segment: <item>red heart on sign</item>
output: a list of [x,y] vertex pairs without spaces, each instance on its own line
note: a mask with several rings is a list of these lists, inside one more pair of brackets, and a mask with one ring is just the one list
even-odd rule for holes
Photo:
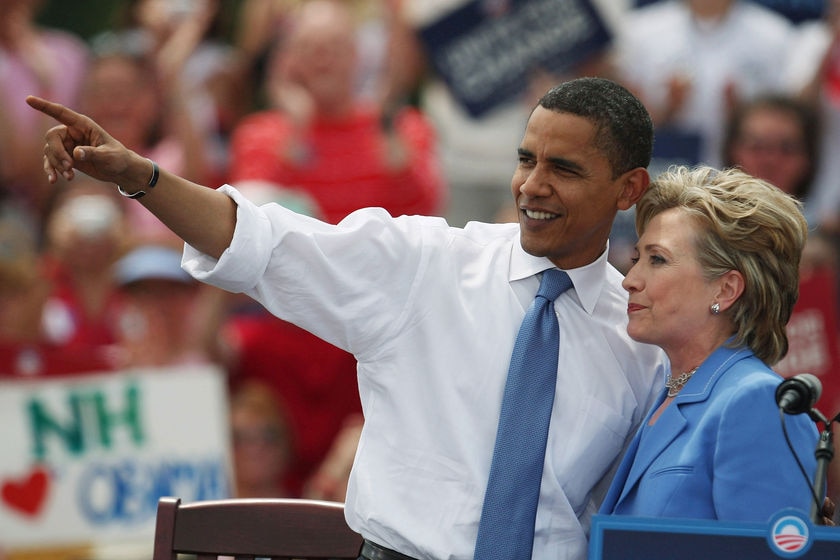
[[46,498],[49,482],[48,472],[42,467],[36,466],[20,480],[4,480],[0,493],[2,500],[12,508],[29,516],[34,516],[38,514]]

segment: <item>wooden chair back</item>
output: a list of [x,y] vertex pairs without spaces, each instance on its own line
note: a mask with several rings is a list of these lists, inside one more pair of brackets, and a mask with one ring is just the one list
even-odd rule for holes
[[297,499],[229,499],[181,503],[180,498],[162,497],[158,503],[153,560],[178,560],[178,554],[190,555],[197,560],[215,560],[221,557],[231,557],[237,560],[263,558],[274,560],[297,559],[357,559],[362,543],[362,537],[350,529],[345,522],[343,503]]

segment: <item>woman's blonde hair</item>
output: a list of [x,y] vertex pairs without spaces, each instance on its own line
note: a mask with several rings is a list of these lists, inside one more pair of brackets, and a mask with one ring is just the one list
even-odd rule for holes
[[734,269],[744,275],[744,293],[727,311],[734,325],[732,345],[749,347],[764,362],[772,366],[788,352],[788,341],[785,329],[798,295],[800,257],[808,235],[807,223],[803,215],[801,203],[772,185],[736,169],[717,170],[703,166],[692,169],[681,166],[671,168],[657,177],[636,206],[636,229],[640,237],[652,218],[665,210],[679,207],[698,227],[699,233],[695,239],[697,258],[707,280],[713,280]]

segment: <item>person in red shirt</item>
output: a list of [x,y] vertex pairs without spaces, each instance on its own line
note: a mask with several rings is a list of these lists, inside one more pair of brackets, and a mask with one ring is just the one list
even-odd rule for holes
[[65,184],[52,198],[44,226],[44,271],[51,283],[51,292],[45,305],[43,323],[44,332],[51,340],[70,349],[79,345],[107,346],[116,344],[118,323],[122,300],[113,279],[112,266],[126,249],[126,230],[125,205],[111,185],[85,177],[81,181]]
[[369,206],[383,207],[393,215],[412,214],[436,215],[443,210],[445,187],[438,163],[434,130],[427,118],[414,107],[379,107],[360,100],[353,92],[357,76],[356,38],[352,16],[346,6],[339,2],[319,0],[305,3],[290,16],[288,33],[274,50],[265,86],[272,109],[254,113],[242,119],[234,131],[231,142],[231,182],[268,181],[288,189],[300,189],[315,199],[326,222],[337,223],[352,211]]
[[50,337],[46,331],[44,321],[44,309],[55,285],[46,272],[44,257],[37,250],[33,232],[20,222],[13,210],[0,205],[0,379],[26,378],[31,379],[106,371],[114,369],[106,345],[79,342],[69,346]]

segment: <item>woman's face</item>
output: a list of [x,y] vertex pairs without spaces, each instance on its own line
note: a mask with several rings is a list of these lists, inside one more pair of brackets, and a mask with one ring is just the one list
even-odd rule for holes
[[670,355],[669,349],[679,350],[700,342],[704,332],[712,326],[710,308],[718,291],[716,283],[706,281],[696,255],[694,240],[701,233],[693,221],[680,209],[669,209],[651,219],[637,246],[637,258],[623,281],[623,287],[629,292],[627,332],[634,340],[659,346]]
[[155,87],[144,75],[142,67],[130,59],[118,56],[112,56],[96,61],[90,69],[84,86],[82,103],[85,112],[129,148],[143,151],[146,147],[146,140],[151,130],[157,122],[160,106]]
[[231,415],[234,457],[234,470],[240,486],[262,488],[277,485],[289,459],[287,450],[288,442],[281,427],[258,411],[240,408],[234,410]]
[[803,179],[811,170],[803,131],[796,116],[790,112],[769,107],[754,108],[743,120],[740,132],[733,145],[731,156],[734,163],[753,176],[766,180],[788,194],[799,195],[796,191]]

